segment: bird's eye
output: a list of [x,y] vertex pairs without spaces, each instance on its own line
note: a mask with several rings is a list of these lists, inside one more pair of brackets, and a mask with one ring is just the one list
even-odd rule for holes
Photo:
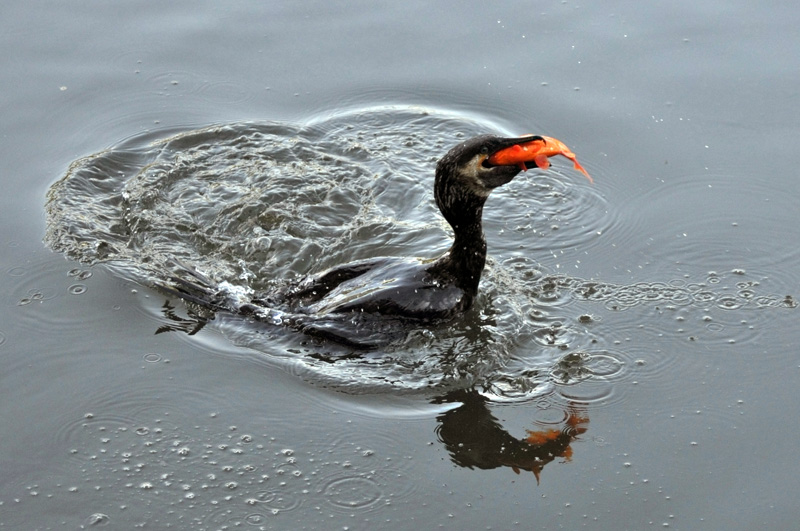
[[489,149],[487,146],[483,146],[481,149],[480,153],[483,155],[488,155],[489,153]]

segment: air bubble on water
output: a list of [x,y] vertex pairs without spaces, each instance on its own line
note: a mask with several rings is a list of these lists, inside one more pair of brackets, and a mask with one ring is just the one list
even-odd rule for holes
[[88,526],[94,526],[105,525],[109,523],[110,519],[108,515],[101,513],[93,513],[87,520]]

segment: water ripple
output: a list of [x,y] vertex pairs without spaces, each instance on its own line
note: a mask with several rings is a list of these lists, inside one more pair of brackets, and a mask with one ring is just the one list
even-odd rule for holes
[[[348,261],[380,255],[434,256],[449,244],[448,228],[439,216],[431,194],[434,161],[453,144],[486,130],[515,135],[483,117],[414,106],[390,105],[324,113],[300,124],[243,122],[189,130],[161,130],[134,136],[111,149],[76,161],[48,194],[46,242],[83,264],[103,263],[120,276],[149,286],[166,279],[178,260],[216,280],[257,292],[274,289],[293,279]],[[497,255],[489,260],[475,307],[455,323],[404,328],[405,335],[381,351],[364,353],[286,331],[281,326],[230,316],[196,314],[167,300],[146,310],[159,324],[157,332],[185,332],[187,341],[209,324],[239,347],[246,347],[313,384],[355,394],[383,392],[444,393],[452,389],[481,388],[500,401],[531,401],[555,389],[574,400],[608,403],[615,394],[614,359],[620,360],[619,374],[627,374],[633,360],[618,353],[612,339],[627,327],[633,330],[641,310],[670,313],[660,333],[674,333],[688,341],[754,341],[758,336],[759,309],[797,307],[786,279],[738,268],[712,272],[697,282],[688,277],[623,285],[550,273],[529,256],[609,244],[608,233],[621,242],[637,224],[610,212],[600,189],[557,167],[549,172],[531,170],[492,195],[484,217],[489,241],[503,242]],[[31,305],[57,293],[30,281],[18,285],[19,300]],[[92,289],[79,268],[66,292],[78,295]],[[150,80],[167,92],[177,77],[159,74]],[[657,201],[668,201],[679,189],[669,184],[659,188]],[[645,360],[647,369],[670,366],[655,353]],[[573,367],[563,371],[568,356],[585,356]],[[614,327],[601,321],[614,315]],[[700,237],[697,250],[709,243]],[[201,80],[188,80],[200,89]]]

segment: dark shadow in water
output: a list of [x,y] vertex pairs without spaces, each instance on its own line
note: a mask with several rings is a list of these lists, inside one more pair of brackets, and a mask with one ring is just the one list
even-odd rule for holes
[[521,439],[516,438],[506,431],[488,407],[489,400],[474,390],[456,390],[434,400],[435,403],[461,403],[461,405],[438,416],[439,425],[436,430],[439,440],[445,445],[454,463],[465,468],[492,469],[502,467],[508,467],[518,474],[523,470],[532,472],[539,483],[541,472],[545,465],[559,458],[569,462],[572,455],[571,443],[588,430],[588,414],[582,407],[572,404],[566,410],[562,427],[536,431],[526,430],[527,436]]

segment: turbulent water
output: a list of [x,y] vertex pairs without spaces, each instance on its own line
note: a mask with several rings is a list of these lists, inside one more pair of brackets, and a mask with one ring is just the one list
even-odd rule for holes
[[[436,256],[449,246],[449,228],[438,214],[432,197],[433,169],[439,156],[466,137],[484,133],[516,134],[480,118],[421,108],[383,107],[356,110],[301,123],[235,123],[188,131],[155,131],[135,136],[110,149],[76,161],[49,192],[47,243],[82,264],[104,264],[123,276],[147,286],[165,284],[184,267],[192,267],[215,281],[246,293],[268,291],[333,266],[373,256]],[[404,329],[401,337],[379,351],[357,353],[339,345],[312,339],[274,324],[252,321],[233,315],[219,315],[213,324],[233,341],[269,356],[314,382],[360,393],[387,387],[408,390],[436,387],[440,391],[474,386],[499,399],[525,399],[591,376],[606,378],[619,374],[628,361],[622,353],[592,352],[591,315],[580,311],[574,301],[600,302],[607,309],[620,310],[645,302],[682,306],[695,304],[793,306],[791,298],[759,297],[744,284],[730,293],[713,292],[706,283],[673,282],[623,286],[547,273],[533,258],[537,253],[591,244],[612,222],[597,191],[577,176],[555,170],[527,172],[489,199],[485,220],[491,255],[475,307],[458,321]],[[166,302],[162,330],[195,332],[210,315],[178,316],[174,301]]]

